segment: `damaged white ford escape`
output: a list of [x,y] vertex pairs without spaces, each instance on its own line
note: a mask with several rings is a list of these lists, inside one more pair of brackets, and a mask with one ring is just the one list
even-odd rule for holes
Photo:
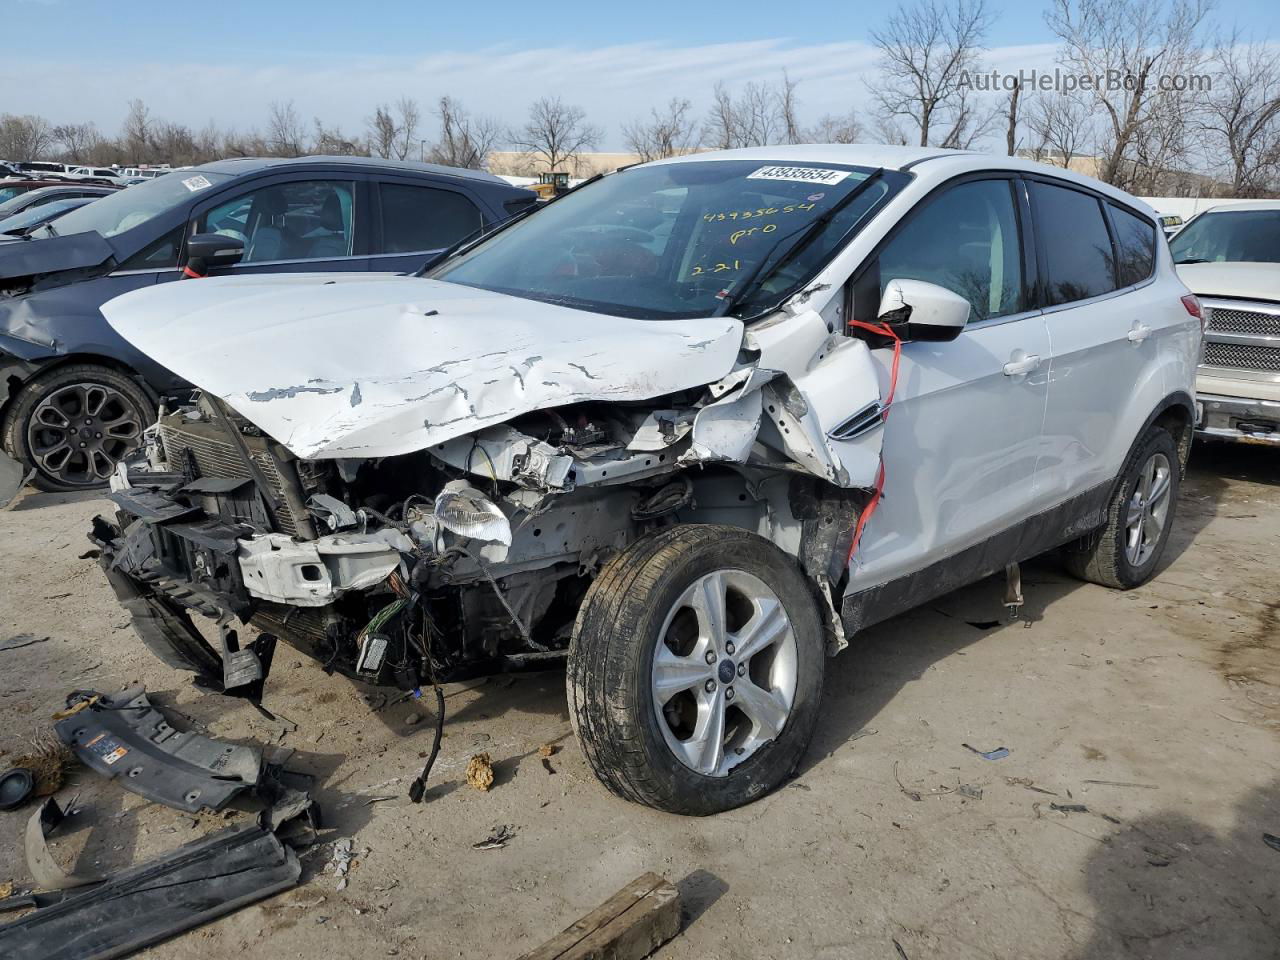
[[[112,485],[117,516],[94,522],[105,571],[142,640],[169,665],[194,671],[203,685],[260,700],[277,638],[352,679],[411,690],[468,677],[566,664],[570,713],[585,754],[602,781],[619,796],[674,812],[706,814],[746,803],[794,771],[817,720],[825,660],[861,628],[1055,547],[1079,577],[1124,589],[1151,578],[1167,542],[1193,426],[1193,387],[1202,331],[1198,304],[1176,277],[1154,213],[1133,197],[1083,176],[1017,159],[939,150],[850,145],[785,147],[701,154],[637,166],[602,177],[454,252],[421,276],[290,275],[198,280],[127,294],[103,309],[125,338],[201,389],[195,404],[162,415],[144,462],[123,466]],[[212,619],[208,642],[191,614]]]

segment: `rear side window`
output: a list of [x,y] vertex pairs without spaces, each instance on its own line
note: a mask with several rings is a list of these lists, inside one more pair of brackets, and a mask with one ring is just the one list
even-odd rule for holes
[[1117,288],[1113,272],[1113,252],[1110,237],[1099,201],[1090,194],[1033,181],[1029,183],[1037,227],[1044,250],[1048,277],[1047,300],[1050,306],[1086,299],[1107,293]]
[[1108,204],[1116,237],[1117,256],[1115,266],[1116,285],[1123,287],[1139,283],[1150,277],[1154,268],[1156,235],[1154,223],[1113,204]]
[[382,253],[398,253],[428,251],[445,248],[479,230],[482,225],[482,217],[478,208],[462,194],[446,190],[384,182],[379,184],[382,214]]
[[962,183],[924,201],[904,227],[882,250],[879,257],[880,296],[893,279],[913,279],[938,284],[966,298],[972,306],[971,322],[1018,313],[1023,309],[1022,251],[1010,180],[996,179]]

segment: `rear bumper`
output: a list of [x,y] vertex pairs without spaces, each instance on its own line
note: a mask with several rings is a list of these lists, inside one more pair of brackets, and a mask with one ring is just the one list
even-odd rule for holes
[[1201,393],[1197,398],[1197,436],[1207,438],[1259,444],[1280,445],[1280,401],[1225,396]]

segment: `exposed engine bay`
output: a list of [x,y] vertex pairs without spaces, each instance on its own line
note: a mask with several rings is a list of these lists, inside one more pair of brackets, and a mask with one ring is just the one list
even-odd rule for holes
[[[874,484],[881,433],[879,393],[866,344],[837,332],[838,324],[803,308],[747,330],[733,368],[715,382],[646,400],[590,399],[520,412],[503,422],[468,430],[465,423],[425,449],[391,456],[301,458],[221,397],[206,391],[190,406],[163,414],[145,445],[145,457],[121,466],[111,486],[118,517],[96,520],[93,538],[102,548],[102,565],[144,642],[171,666],[194,670],[203,684],[259,700],[277,637],[335,671],[366,682],[408,690],[481,675],[554,666],[565,656],[580,602],[601,564],[651,530],[678,523],[724,523],[763,535],[798,560],[828,614],[830,650],[845,645],[838,609],[855,521]],[[193,626],[192,612],[217,625],[213,642]],[[854,411],[839,423],[824,422],[823,410]],[[262,632],[252,641],[240,633],[250,623]]]

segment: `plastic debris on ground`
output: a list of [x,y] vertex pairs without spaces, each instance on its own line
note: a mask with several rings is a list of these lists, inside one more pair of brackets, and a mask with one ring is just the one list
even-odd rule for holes
[[[110,695],[75,690],[68,698],[69,715],[58,721],[54,730],[85,765],[144,798],[193,814],[204,808],[220,810],[236,795],[257,786],[262,774],[262,752],[258,748],[237,745],[177,729],[150,702],[143,687],[135,687]],[[80,703],[88,706],[75,712]]]
[[353,843],[350,838],[343,838],[334,843],[330,864],[333,868],[333,873],[335,877],[339,878],[336,886],[336,890],[344,890],[348,884],[348,876],[351,864]]
[[35,777],[32,771],[22,766],[18,766],[7,770],[0,774],[0,812],[15,809],[27,801],[35,791]]
[[1011,751],[1006,747],[1002,746],[990,751],[983,751],[967,743],[961,743],[963,747],[987,760],[993,761],[1002,759],[1008,756]]
[[502,848],[516,835],[513,825],[503,825],[494,828],[489,837],[472,845],[473,849],[480,850],[486,850]]

